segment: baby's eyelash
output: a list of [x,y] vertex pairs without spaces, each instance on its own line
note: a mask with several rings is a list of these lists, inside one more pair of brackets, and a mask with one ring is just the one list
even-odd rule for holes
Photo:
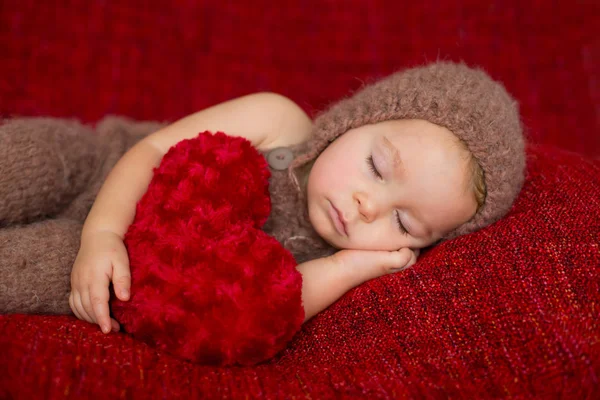
[[383,179],[382,175],[381,174],[377,169],[374,163],[373,157],[374,156],[370,155],[366,158],[366,161],[372,173],[379,179]]
[[400,230],[403,235],[408,235],[408,231],[407,230],[404,226],[401,221],[400,215],[398,211],[395,212],[398,226]]
[[[376,177],[379,179],[383,179],[383,177],[379,171],[377,169],[374,163],[373,157],[374,156],[370,155],[366,158],[366,161],[371,171],[374,175]],[[409,234],[407,230],[402,223],[399,212],[397,211],[395,212],[396,216],[397,224],[401,233],[402,234],[408,236]]]

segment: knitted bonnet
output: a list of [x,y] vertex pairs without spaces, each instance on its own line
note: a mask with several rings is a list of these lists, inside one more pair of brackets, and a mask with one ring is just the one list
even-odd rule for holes
[[297,169],[316,159],[325,148],[338,137],[349,130],[368,124],[397,119],[419,119],[428,121],[448,129],[464,143],[483,171],[486,190],[484,203],[472,218],[446,235],[443,239],[449,239],[476,231],[502,218],[508,211],[519,192],[524,180],[525,156],[524,141],[517,103],[507,92],[501,83],[494,81],[484,71],[461,64],[447,62],[437,62],[424,66],[403,70],[362,88],[348,98],[342,99],[316,117],[314,122],[313,135],[306,145],[307,150],[292,161],[289,168],[290,176],[295,179]]

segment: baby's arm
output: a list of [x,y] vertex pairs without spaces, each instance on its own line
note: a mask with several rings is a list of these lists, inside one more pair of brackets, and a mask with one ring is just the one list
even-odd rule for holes
[[271,93],[258,93],[232,100],[190,115],[150,135],[138,143],[123,156],[111,171],[97,196],[83,227],[80,250],[74,264],[71,276],[72,291],[70,298],[71,307],[76,316],[93,323],[98,323],[104,332],[118,329],[118,323],[110,319],[108,306],[109,294],[108,287],[112,280],[117,298],[124,300],[129,298],[130,276],[128,257],[122,240],[135,215],[136,204],[146,191],[153,174],[153,168],[157,166],[168,149],[183,139],[193,138],[201,131],[222,131],[231,135],[245,137],[261,150],[279,146],[287,146],[307,140],[312,128],[312,120],[294,103],[285,97]]
[[264,149],[277,146],[284,141],[288,145],[301,142],[307,138],[312,126],[312,122],[297,105],[285,97],[271,93],[257,93],[222,103],[188,116],[148,136],[126,153],[109,174],[86,220],[83,230],[84,235],[98,231],[111,231],[122,238],[134,218],[136,204],[146,191],[153,174],[152,169],[158,165],[166,152],[179,141],[195,137],[202,131],[222,131],[230,135],[245,137],[257,148]]
[[302,274],[303,279],[302,292],[302,299],[305,312],[305,322],[332,304],[349,290],[369,280],[410,267],[416,262],[419,251],[404,248],[398,251],[346,250],[342,250],[331,256],[308,261],[297,266],[298,271]]

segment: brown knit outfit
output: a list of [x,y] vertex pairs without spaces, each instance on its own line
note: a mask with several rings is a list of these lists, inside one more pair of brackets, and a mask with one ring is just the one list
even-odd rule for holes
[[81,230],[85,219],[101,186],[109,172],[123,154],[142,137],[164,125],[153,122],[135,122],[127,118],[107,117],[96,125],[96,131],[74,120],[47,118],[20,118],[3,121],[0,125],[0,220],[0,313],[40,313],[69,314],[70,272],[79,248]]

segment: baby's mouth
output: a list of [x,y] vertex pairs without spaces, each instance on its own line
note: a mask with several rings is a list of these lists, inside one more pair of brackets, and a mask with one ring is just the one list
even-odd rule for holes
[[339,210],[334,206],[332,202],[329,202],[329,213],[332,220],[334,226],[340,235],[347,236],[348,236],[347,229],[347,227],[345,223]]

